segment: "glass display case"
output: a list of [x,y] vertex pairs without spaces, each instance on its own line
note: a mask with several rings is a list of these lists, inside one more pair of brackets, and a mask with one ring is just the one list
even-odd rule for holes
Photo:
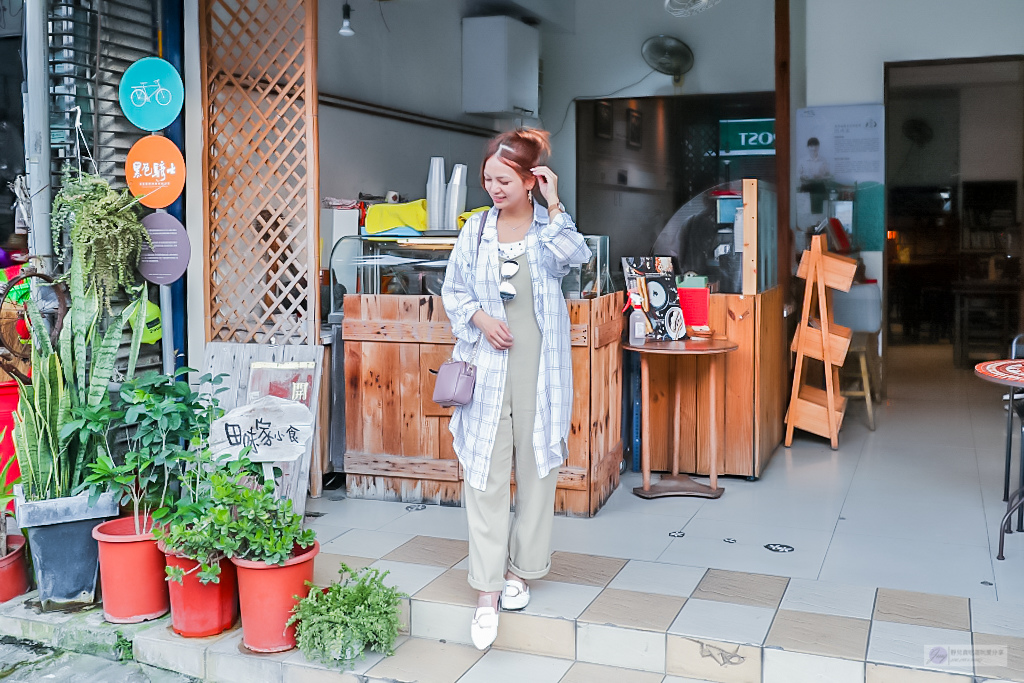
[[[344,294],[375,294],[440,295],[449,256],[458,236],[457,231],[435,231],[418,237],[382,237],[355,235],[343,237],[335,244],[330,257],[330,308],[328,323],[340,323]],[[584,236],[592,253],[590,262],[573,268],[563,281],[563,292],[568,299],[593,298],[613,291],[608,264],[608,236]]]

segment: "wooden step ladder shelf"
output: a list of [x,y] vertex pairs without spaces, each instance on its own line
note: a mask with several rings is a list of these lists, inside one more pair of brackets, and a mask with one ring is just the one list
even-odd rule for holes
[[[797,276],[806,280],[801,322],[793,341],[792,348],[796,353],[791,401],[786,418],[787,424],[785,442],[786,447],[792,446],[794,429],[798,428],[829,439],[833,449],[838,449],[838,433],[841,427],[847,403],[845,398],[840,395],[839,369],[844,363],[851,343],[851,330],[833,322],[831,289],[850,290],[857,265],[855,260],[828,252],[825,235],[812,237],[811,247],[802,255]],[[824,364],[825,390],[807,384],[806,360],[820,361]]]

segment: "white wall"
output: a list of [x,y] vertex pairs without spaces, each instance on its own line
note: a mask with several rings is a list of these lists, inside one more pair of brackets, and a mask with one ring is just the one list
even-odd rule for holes
[[653,0],[576,0],[575,34],[542,32],[541,48],[544,65],[544,79],[541,118],[543,126],[554,133],[552,166],[560,178],[560,196],[571,212],[575,209],[575,107],[569,104],[573,97],[603,98],[643,78],[650,70],[639,53],[645,38],[662,33],[679,38],[690,46],[695,56],[695,67],[685,77],[681,88],[674,88],[670,76],[654,73],[639,84],[616,93],[614,97],[638,97],[656,95],[766,91],[774,90],[774,4],[772,0],[727,0],[700,14],[686,18],[676,18],[664,11],[664,2]]
[[[462,0],[442,0],[381,3],[376,0],[350,0],[354,37],[339,36],[343,0],[320,0],[318,40],[319,44],[318,85],[320,92],[491,129],[496,121],[462,113],[461,24],[464,8]],[[355,199],[360,191],[378,195],[392,189],[411,199],[424,198],[430,156],[445,156],[448,174],[455,163],[468,163],[475,178],[486,138],[445,131],[322,105],[319,110],[321,195]],[[486,195],[477,183],[470,183],[467,206],[477,206],[486,202]]]
[[807,106],[868,103],[882,103],[884,94],[884,62],[986,56],[1024,53],[1024,2],[1018,0],[832,0],[807,0]]

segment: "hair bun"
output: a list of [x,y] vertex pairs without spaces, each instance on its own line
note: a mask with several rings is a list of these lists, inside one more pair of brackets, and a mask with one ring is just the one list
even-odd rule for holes
[[538,154],[538,163],[544,162],[550,154],[551,150],[550,141],[550,134],[547,130],[528,128],[521,128],[516,131],[519,138],[526,142],[531,143],[536,146]]

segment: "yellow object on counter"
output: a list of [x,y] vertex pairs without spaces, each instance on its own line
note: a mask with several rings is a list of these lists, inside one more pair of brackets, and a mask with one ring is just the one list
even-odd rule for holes
[[427,231],[427,206],[426,199],[416,201],[396,204],[383,203],[371,205],[367,210],[365,221],[365,233],[371,235],[383,232],[398,227],[410,227],[420,232]]
[[458,216],[458,226],[460,230],[463,227],[468,219],[475,214],[484,211],[488,211],[491,207],[487,206],[483,206],[463,213]]

